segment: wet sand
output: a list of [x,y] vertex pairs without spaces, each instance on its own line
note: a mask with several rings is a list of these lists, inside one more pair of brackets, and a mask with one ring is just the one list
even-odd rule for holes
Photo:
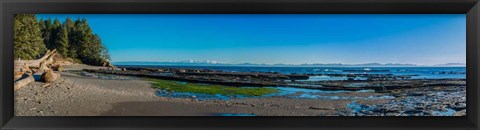
[[263,98],[261,99],[246,99],[225,101],[221,100],[210,100],[200,101],[189,99],[172,99],[150,102],[122,102],[113,104],[113,109],[110,110],[101,114],[103,116],[129,116],[133,115],[146,116],[220,116],[224,114],[241,114],[261,116],[321,116],[332,115],[338,111],[334,108],[340,108],[345,109],[346,104],[352,102],[348,100],[310,100],[278,98]]

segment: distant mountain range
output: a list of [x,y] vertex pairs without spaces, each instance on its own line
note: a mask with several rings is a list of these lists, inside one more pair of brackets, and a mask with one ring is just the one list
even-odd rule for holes
[[452,66],[452,67],[457,66],[461,67],[466,65],[462,63],[450,63],[434,65],[427,65],[429,66],[423,65],[407,64],[389,63],[383,64],[379,63],[375,63],[355,64],[344,64],[340,63],[322,64],[314,63],[316,64],[301,64],[297,65],[291,64],[258,64],[250,63],[232,64],[224,63],[216,61],[210,60],[203,61],[195,60],[184,60],[186,61],[172,62],[158,62],[142,61],[120,62],[113,62],[114,65],[158,65],[181,66],[255,66],[278,67],[421,67],[425,66],[426,67],[430,66],[435,67],[439,67],[443,66],[447,67]]
[[435,66],[466,66],[466,64],[462,63],[447,63],[445,64],[440,64]]

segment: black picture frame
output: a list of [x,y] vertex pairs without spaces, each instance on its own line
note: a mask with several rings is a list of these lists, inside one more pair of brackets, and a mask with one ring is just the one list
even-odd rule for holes
[[[472,130],[480,128],[479,111],[479,70],[480,19],[479,0],[346,0],[1,0],[0,6],[1,12],[0,37],[1,41],[0,48],[1,65],[0,70],[1,95],[0,104],[0,129],[58,129],[63,128],[74,129],[101,128],[110,129],[209,129],[298,129],[410,129],[432,130],[445,129]],[[126,117],[14,117],[13,70],[13,15],[18,13],[35,14],[43,13],[68,14],[158,14],[185,14],[313,14],[439,14],[466,14],[467,36],[467,116],[463,117],[167,117],[138,117],[132,116]]]

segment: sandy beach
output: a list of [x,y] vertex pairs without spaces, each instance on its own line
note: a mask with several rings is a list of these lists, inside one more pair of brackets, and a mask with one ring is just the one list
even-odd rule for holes
[[[155,95],[156,90],[152,88],[149,82],[137,79],[127,80],[108,80],[82,76],[81,75],[65,72],[57,72],[62,75],[61,79],[49,84],[38,82],[30,84],[15,92],[15,104],[17,116],[201,116],[210,115],[212,116],[231,113],[276,116],[309,116],[326,115],[334,113],[339,108],[344,108],[349,103],[353,100],[315,100],[295,99],[279,97],[238,99],[226,100],[199,100],[188,98],[174,98],[160,97]],[[76,70],[95,67],[83,65],[65,66],[65,70]],[[347,95],[357,95],[360,93],[344,93]],[[382,100],[375,100],[376,104]]]

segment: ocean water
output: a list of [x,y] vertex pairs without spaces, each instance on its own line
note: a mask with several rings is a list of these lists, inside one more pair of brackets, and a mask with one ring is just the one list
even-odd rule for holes
[[[413,79],[466,79],[466,67],[258,67],[236,66],[172,66],[150,65],[131,65],[125,66],[119,65],[119,67],[138,67],[161,68],[187,68],[204,69],[219,70],[229,72],[273,72],[285,74],[351,74],[391,74],[396,76],[405,75],[416,75],[411,77]],[[347,77],[335,77],[322,75],[320,76],[310,76],[309,81],[336,80],[347,80]],[[354,80],[366,80],[366,77],[355,77]]]

